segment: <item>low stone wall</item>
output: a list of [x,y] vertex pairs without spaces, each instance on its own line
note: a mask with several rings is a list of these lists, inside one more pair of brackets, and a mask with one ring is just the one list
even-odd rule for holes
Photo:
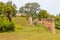
[[54,19],[50,18],[49,19],[47,18],[43,18],[42,20],[41,18],[41,23],[53,33],[55,33],[56,29],[55,31],[55,26]]

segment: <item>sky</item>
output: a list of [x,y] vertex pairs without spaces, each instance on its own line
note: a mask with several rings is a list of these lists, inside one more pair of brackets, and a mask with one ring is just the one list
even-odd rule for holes
[[[12,0],[13,4],[14,2],[17,7],[18,10],[20,7],[25,5],[26,3],[31,2],[36,2],[40,4],[40,8],[48,11],[50,14],[55,15],[59,13],[60,11],[60,0]],[[10,0],[0,0],[1,1],[6,3],[6,2]]]

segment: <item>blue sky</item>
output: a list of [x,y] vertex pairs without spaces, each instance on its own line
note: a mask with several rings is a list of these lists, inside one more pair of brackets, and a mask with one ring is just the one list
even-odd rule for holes
[[[15,3],[17,7],[18,8],[29,2],[35,2],[39,3],[41,7],[39,8],[47,10],[50,14],[54,14],[55,15],[59,13],[60,11],[60,0],[12,0],[14,4]],[[2,1],[6,3],[8,0],[0,0],[1,1]]]

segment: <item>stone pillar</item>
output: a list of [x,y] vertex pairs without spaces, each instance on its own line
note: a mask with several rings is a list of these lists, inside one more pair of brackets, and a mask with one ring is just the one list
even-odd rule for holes
[[55,25],[54,19],[51,19],[51,23],[50,28],[52,33],[55,33],[56,32]]
[[51,19],[43,18],[45,19],[41,19],[41,23],[53,33],[55,33],[56,32],[55,27],[54,19],[50,18]]
[[32,20],[32,16],[28,16],[30,17],[28,18],[29,24],[31,24],[32,26],[33,21]]

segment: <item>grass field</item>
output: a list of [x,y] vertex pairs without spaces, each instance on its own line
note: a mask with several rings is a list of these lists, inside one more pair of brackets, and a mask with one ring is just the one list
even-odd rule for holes
[[14,22],[16,29],[15,27],[15,32],[6,32],[0,33],[0,40],[60,40],[60,30],[58,30],[57,29],[56,34],[51,33],[50,31],[44,28],[41,24],[39,25],[33,26],[28,24],[26,18],[27,17],[15,17],[14,19],[13,17],[13,22]]

